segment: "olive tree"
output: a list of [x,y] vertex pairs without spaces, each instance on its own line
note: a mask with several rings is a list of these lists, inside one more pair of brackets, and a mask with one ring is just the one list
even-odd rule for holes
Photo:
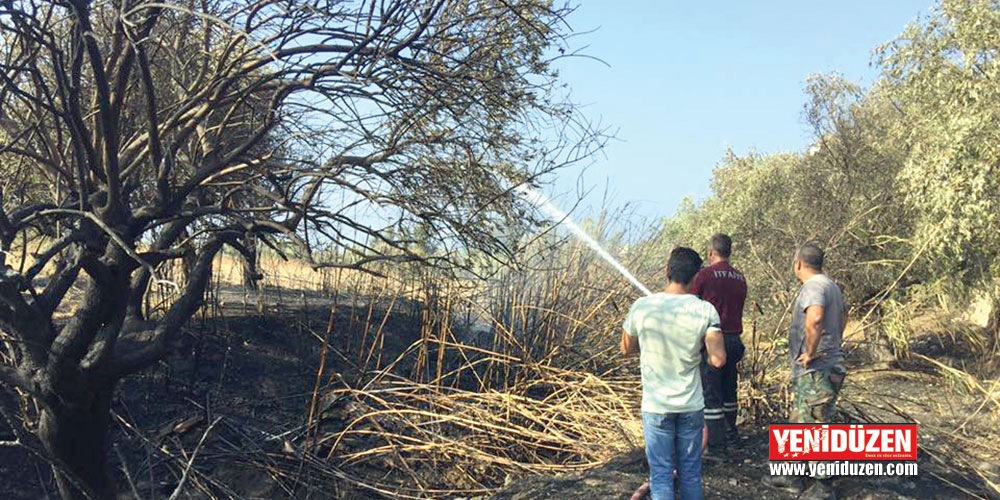
[[734,237],[734,262],[748,277],[750,298],[771,314],[781,314],[795,289],[791,267],[794,250],[805,241],[817,241],[828,251],[830,273],[844,284],[852,302],[857,305],[875,296],[893,279],[910,247],[905,243],[912,232],[910,217],[902,208],[902,195],[896,179],[907,150],[890,141],[898,114],[878,92],[869,92],[836,76],[812,76],[807,82],[804,118],[813,130],[813,141],[806,151],[765,155],[757,153],[738,155],[730,151],[714,171],[711,196],[697,204],[687,202],[675,216],[665,221],[659,239],[661,245],[686,244],[705,249],[711,234],[724,231]]
[[[473,249],[504,262],[515,253],[512,227],[532,222],[511,190],[564,164],[587,157],[599,141],[560,95],[549,57],[565,50],[567,8],[542,0],[324,1],[274,0],[108,0],[0,0],[0,198],[0,325],[6,350],[0,378],[5,388],[35,402],[23,417],[33,425],[17,424],[11,397],[2,405],[18,444],[31,447],[51,461],[62,498],[115,499],[115,485],[106,463],[110,409],[119,381],[165,358],[183,326],[201,305],[215,256],[226,246],[251,257],[257,244],[293,253],[313,266],[364,269],[380,261],[420,261],[444,266]],[[187,261],[190,269],[164,314],[150,315],[141,306],[151,284],[163,281],[162,265],[177,258]],[[404,235],[417,226],[436,242],[434,254],[415,253]],[[37,245],[30,265],[13,263],[18,243]],[[57,320],[57,310],[72,314],[69,320]]]
[[927,274],[948,279],[962,286],[951,289],[966,289],[970,285],[981,285],[996,274],[1000,227],[1000,108],[996,107],[1000,99],[1000,5],[991,0],[943,0],[930,16],[912,24],[895,40],[879,48],[876,56],[883,69],[886,92],[898,106],[900,126],[894,140],[909,145],[910,151],[899,179],[906,189],[909,210],[917,216],[918,240],[927,245]]

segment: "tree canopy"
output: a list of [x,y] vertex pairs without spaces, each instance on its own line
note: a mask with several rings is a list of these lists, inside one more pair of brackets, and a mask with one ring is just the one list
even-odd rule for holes
[[[366,268],[379,261],[418,261],[444,266],[463,264],[458,255],[470,249],[507,263],[516,255],[516,229],[533,222],[511,188],[541,181],[546,172],[588,156],[600,142],[559,91],[549,58],[565,49],[567,7],[539,0],[331,1],[65,1],[7,0],[0,2],[0,199],[0,265],[0,327],[14,338],[13,366],[0,369],[4,381],[30,394],[42,408],[38,435],[54,463],[64,498],[114,498],[114,488],[103,467],[109,403],[118,380],[161,359],[184,324],[200,306],[216,253],[228,246],[252,259],[258,243],[303,259],[314,267]],[[163,315],[148,315],[141,305],[151,283],[164,282],[158,271],[163,263],[184,258],[189,265],[186,283],[169,283],[177,292]],[[52,319],[74,285],[83,289],[68,323]],[[8,258],[30,241],[36,247],[30,267]],[[432,253],[413,251],[412,233],[417,227]]]
[[910,25],[898,38],[876,49],[875,60],[883,70],[880,78],[867,90],[836,75],[811,77],[806,85],[807,101],[802,115],[813,130],[813,141],[806,151],[774,154],[728,154],[715,170],[711,196],[698,203],[689,203],[666,221],[658,241],[662,246],[682,242],[703,248],[712,232],[730,231],[736,243],[736,259],[749,276],[752,297],[772,314],[779,314],[788,302],[792,276],[788,268],[797,245],[813,239],[828,249],[831,274],[843,283],[854,306],[875,308],[887,298],[930,287],[960,296],[976,289],[992,289],[998,258],[1000,166],[1000,113],[996,105],[1000,96],[1000,4],[986,0],[945,0],[928,16]]

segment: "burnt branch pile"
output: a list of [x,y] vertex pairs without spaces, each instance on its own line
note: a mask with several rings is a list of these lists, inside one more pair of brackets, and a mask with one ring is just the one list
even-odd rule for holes
[[[307,462],[352,472],[358,483],[375,491],[389,491],[401,498],[438,498],[444,495],[469,495],[490,492],[510,479],[530,474],[556,474],[589,469],[641,444],[641,434],[635,412],[639,391],[635,378],[603,379],[587,372],[572,371],[508,360],[514,370],[525,371],[524,381],[502,390],[468,390],[388,375],[361,388],[344,388],[332,391],[324,417],[339,430],[324,432],[322,423],[317,432],[289,445]],[[392,479],[380,479],[386,470],[393,470]]]

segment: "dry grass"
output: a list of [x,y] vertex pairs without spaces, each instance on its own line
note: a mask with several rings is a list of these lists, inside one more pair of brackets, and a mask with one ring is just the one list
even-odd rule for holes
[[550,474],[576,471],[597,466],[641,443],[641,432],[634,412],[637,389],[634,380],[605,380],[586,372],[564,370],[506,359],[512,370],[528,372],[521,382],[503,391],[477,391],[418,382],[390,375],[363,388],[339,389],[332,394],[341,401],[346,423],[341,431],[324,435],[311,442],[313,455],[340,468],[390,467],[398,472],[394,480],[371,483],[372,488],[396,490],[401,497],[434,498],[444,495],[481,494],[503,484],[508,478],[528,474]]
[[[507,270],[475,286],[401,266],[385,270],[382,278],[352,270],[315,270],[303,263],[263,252],[259,262],[263,289],[288,289],[318,292],[349,299],[362,335],[337,354],[353,362],[360,375],[354,386],[331,386],[327,356],[333,347],[324,345],[304,431],[289,439],[284,457],[261,457],[271,475],[298,482],[306,472],[384,497],[426,499],[491,493],[513,478],[529,474],[557,474],[592,468],[642,443],[637,410],[641,391],[636,363],[623,363],[617,351],[621,320],[638,293],[579,246],[570,244],[545,254],[522,271]],[[779,421],[790,404],[787,375],[778,341],[784,318],[770,318],[766,330],[757,326],[764,318],[747,316],[745,340],[748,344],[741,387],[741,415],[757,423]],[[951,443],[922,441],[921,450],[940,468],[933,474],[976,497],[1000,496],[1000,478],[987,462],[1000,460],[1000,443],[975,438],[933,423],[921,422],[921,434],[939,436]],[[911,355],[934,373],[899,372],[904,376],[931,377],[927,383],[953,383],[983,401],[965,423],[977,415],[1000,419],[999,381],[984,380],[943,360],[915,353]],[[397,359],[382,360],[386,319],[410,303],[417,303],[419,339]],[[214,289],[243,287],[243,264],[236,256],[223,253],[215,260]],[[882,405],[883,414],[865,413],[865,405],[852,405],[847,412],[858,421],[877,419],[918,420],[904,408]],[[853,324],[848,339],[854,349],[866,346],[866,329],[880,329],[878,323]],[[150,306],[154,311],[171,301],[170,287],[164,287]],[[160,268],[166,277],[181,280],[180,267],[173,263]],[[966,477],[971,480],[957,485],[955,477]],[[980,337],[966,336],[979,346]],[[337,422],[334,430],[322,425]]]
[[[369,331],[364,367],[375,369],[361,386],[339,388],[325,395],[339,401],[333,411],[344,424],[335,431],[304,435],[292,445],[316,473],[333,475],[357,488],[396,498],[443,498],[492,492],[511,478],[533,474],[557,474],[595,467],[642,442],[637,410],[641,392],[637,370],[622,361],[616,347],[622,318],[636,295],[627,284],[595,263],[584,250],[570,246],[534,271],[508,272],[474,290],[442,280],[405,294],[421,302],[421,338],[404,353],[404,359],[369,365],[366,358],[381,341],[383,317],[376,315],[364,319]],[[784,357],[776,339],[782,336],[780,320],[761,332],[756,316],[747,321],[748,356],[742,365],[741,414],[754,423],[781,421],[790,401]],[[924,442],[921,449],[937,463],[945,456],[956,456],[951,465],[939,468],[935,474],[980,498],[996,493],[996,475],[981,465],[982,457],[1000,456],[995,442],[978,442],[964,450]],[[977,413],[996,414],[996,384],[938,365],[937,382],[954,379],[984,400]],[[486,338],[471,339],[456,322],[471,313],[489,328]],[[377,278],[351,276],[346,282],[361,279],[371,282],[353,288],[382,290],[377,300],[387,301],[402,293],[377,286]],[[862,349],[867,342],[856,325],[851,340]],[[924,425],[922,432],[944,435],[945,429]],[[896,420],[913,418],[897,407]],[[387,476],[371,474],[376,470],[393,472]]]
[[[278,288],[333,293],[338,279],[343,283],[349,283],[366,280],[371,276],[355,269],[336,269],[332,268],[314,269],[304,261],[292,258],[284,259],[272,252],[266,251],[260,253],[257,265],[263,277],[258,285],[268,288]],[[213,266],[215,279],[225,285],[239,287],[244,286],[242,258],[227,252],[223,252],[216,257]],[[383,279],[384,286],[400,288],[399,280]]]

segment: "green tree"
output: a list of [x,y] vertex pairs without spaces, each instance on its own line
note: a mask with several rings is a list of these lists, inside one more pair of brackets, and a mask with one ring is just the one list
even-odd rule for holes
[[[907,145],[909,151],[899,178],[907,195],[908,212],[917,217],[917,242],[927,242],[928,257],[923,261],[929,275],[945,277],[961,285],[984,284],[997,270],[997,249],[1000,245],[1000,105],[1000,2],[993,0],[943,0],[930,17],[909,25],[900,37],[877,50],[878,60],[883,67],[885,91],[900,111],[896,140]],[[952,290],[966,290],[965,285]]]
[[809,98],[804,110],[807,121],[814,129],[814,142],[807,152],[764,155],[753,153],[741,156],[730,151],[714,171],[711,196],[699,204],[687,201],[675,216],[664,222],[659,245],[686,244],[703,250],[712,232],[728,232],[735,240],[734,261],[748,276],[751,298],[774,315],[781,312],[790,299],[794,279],[790,268],[795,247],[809,240],[818,241],[828,250],[831,274],[843,282],[855,303],[874,297],[889,281],[908,249],[906,242],[910,229],[895,178],[905,152],[889,140],[895,112],[887,101],[836,76],[812,77],[806,87]]

